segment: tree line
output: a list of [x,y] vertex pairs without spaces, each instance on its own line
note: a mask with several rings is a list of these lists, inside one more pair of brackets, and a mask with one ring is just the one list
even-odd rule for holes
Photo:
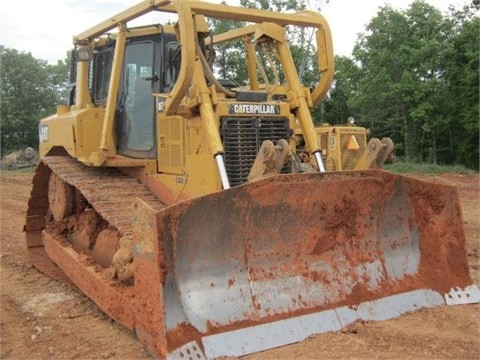
[[[423,0],[415,0],[403,11],[388,5],[379,8],[377,14],[371,19],[357,39],[351,56],[336,56],[336,68],[334,84],[323,104],[313,110],[315,121],[333,124],[345,123],[348,117],[353,116],[357,124],[369,128],[373,137],[392,137],[397,157],[408,161],[462,165],[479,170],[479,87],[480,1],[474,0],[470,5],[459,9],[452,7],[444,14]],[[56,105],[67,103],[69,83],[69,59],[59,60],[54,66],[29,54],[0,46],[0,119],[1,144],[3,153],[28,146],[38,148],[38,120],[54,113]],[[319,77],[312,34],[301,28],[288,27],[287,31],[292,53],[300,76],[305,85],[315,85]],[[246,84],[247,75],[241,42],[217,48],[214,66],[219,77],[230,79],[241,85]],[[264,0],[260,1],[240,0],[241,6],[287,12],[305,9],[320,10],[324,1]],[[244,26],[244,22],[210,21],[212,33],[218,33]]]
[[57,104],[66,104],[68,97],[69,78],[67,61],[60,60],[54,65],[50,65],[47,61],[34,58],[31,53],[20,52],[0,45],[0,133],[2,156],[12,151],[30,147],[38,149],[38,124],[40,119],[55,113]]
[[365,33],[361,34],[355,46],[351,57],[337,57],[336,83],[326,104],[326,120],[333,121],[332,116],[341,117],[351,113],[377,137],[390,136],[396,144],[396,153],[408,161],[426,162],[436,164],[460,164],[478,170],[479,166],[479,64],[480,24],[478,1],[461,9],[450,8],[449,13],[445,15],[423,1],[417,0],[405,10],[401,11],[388,6],[381,7],[375,17],[368,23]]

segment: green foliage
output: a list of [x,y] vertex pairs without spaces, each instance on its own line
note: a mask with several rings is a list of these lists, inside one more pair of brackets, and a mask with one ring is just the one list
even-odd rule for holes
[[342,56],[336,56],[335,58],[336,70],[333,87],[330,92],[329,97],[324,102],[324,117],[323,122],[331,124],[345,124],[348,117],[352,116],[356,119],[358,114],[353,113],[348,103],[350,97],[354,92],[354,84],[356,84],[358,77],[358,70],[353,62],[350,58]]
[[450,127],[446,135],[447,140],[452,144],[449,155],[453,162],[458,162],[470,167],[478,169],[479,151],[479,106],[480,102],[479,95],[479,70],[480,18],[477,17],[471,20],[459,22],[455,25],[455,19],[462,18],[464,13],[455,12],[453,20],[454,37],[452,37],[446,65],[445,77],[447,81],[446,94],[445,98],[446,122]]
[[394,173],[407,174],[432,174],[432,175],[448,173],[458,173],[472,175],[479,173],[462,165],[438,165],[425,163],[401,162],[399,161],[392,164],[388,164],[383,167],[389,171]]
[[[313,86],[317,84],[320,76],[316,58],[316,50],[313,44],[313,31],[307,31],[305,28],[292,26],[287,28],[287,37],[291,45],[290,49],[300,77],[304,84]],[[245,48],[242,40],[236,41],[216,46],[214,68],[219,77],[226,79],[231,79],[240,85],[247,85],[248,79],[245,57]],[[306,1],[278,0],[253,1],[247,0],[241,0],[240,5],[247,8],[260,9],[279,12],[294,12],[302,10],[306,8]],[[209,25],[213,34],[217,34],[232,30],[246,26],[245,22],[235,22],[226,20],[208,19]],[[260,56],[260,60],[262,63],[264,59]],[[280,74],[281,79],[284,79],[283,74]]]
[[380,8],[377,14],[366,27],[366,32],[360,35],[353,52],[351,60],[341,59],[337,62],[337,70],[335,86],[331,93],[329,108],[340,114],[347,108],[356,119],[357,123],[370,128],[373,136],[380,137],[389,136],[395,141],[397,154],[410,161],[453,164],[458,163],[478,170],[478,128],[479,80],[478,76],[479,42],[479,19],[472,6],[459,10],[451,9],[450,15],[443,15],[435,8],[421,0],[416,0],[404,11],[397,10],[388,5]]
[[[220,78],[233,80],[240,85],[246,85],[247,79],[247,71],[244,59],[244,46],[242,40],[236,40],[238,41],[216,45],[215,48],[215,54],[214,69],[218,74]],[[232,21],[208,18],[209,27],[213,35],[219,34],[245,26],[246,24],[242,22],[236,22]],[[223,2],[221,3],[225,5],[227,3]]]
[[0,46],[0,56],[1,60],[0,75],[1,86],[0,91],[0,124],[2,152],[7,153],[15,149],[27,147],[38,148],[38,123],[40,119],[54,113],[58,103],[66,103],[66,85],[68,66],[60,60],[56,65],[48,65],[46,61],[36,59],[29,53],[21,53],[14,49],[10,49]]

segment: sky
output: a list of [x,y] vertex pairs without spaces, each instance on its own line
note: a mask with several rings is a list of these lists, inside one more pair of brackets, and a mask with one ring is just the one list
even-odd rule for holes
[[[102,21],[107,19],[133,5],[137,4],[141,0],[0,0],[0,45],[23,52],[31,53],[35,58],[47,61],[51,64],[56,64],[58,60],[65,60],[67,51],[71,49],[73,36],[78,34]],[[335,54],[350,56],[358,34],[365,31],[365,26],[376,14],[381,6],[388,4],[399,10],[405,10],[413,0],[370,0],[366,1],[356,0],[323,0],[322,13],[331,27]],[[470,0],[427,0],[427,2],[444,13],[450,4],[459,7],[470,2]],[[142,22],[148,24],[163,22],[162,18],[157,14],[144,17]],[[207,0],[219,4],[222,0]],[[236,0],[230,0],[226,2],[236,4]]]

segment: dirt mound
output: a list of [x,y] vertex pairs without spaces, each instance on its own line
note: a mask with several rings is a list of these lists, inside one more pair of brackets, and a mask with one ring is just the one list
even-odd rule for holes
[[27,148],[15,151],[4,156],[1,161],[0,164],[1,169],[12,170],[16,169],[27,168],[36,166],[39,158],[38,151],[28,146]]

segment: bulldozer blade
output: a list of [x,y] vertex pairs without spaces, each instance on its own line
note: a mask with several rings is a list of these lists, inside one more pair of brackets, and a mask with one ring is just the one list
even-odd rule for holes
[[[162,286],[151,293],[161,293],[162,329],[158,336],[165,336],[168,358],[214,358],[222,356],[239,356],[303,340],[313,334],[336,331],[357,320],[385,320],[418,309],[450,304],[474,303],[480,301],[480,292],[469,275],[461,210],[456,188],[427,182],[378,170],[367,170],[355,172],[278,175],[178,204],[154,213],[150,224],[156,223],[157,246],[154,239],[149,240],[149,246],[141,246],[135,258],[152,259],[151,254],[156,254],[161,265]],[[143,205],[137,204],[137,216],[141,224],[145,223]],[[141,226],[147,233],[149,227]]]

